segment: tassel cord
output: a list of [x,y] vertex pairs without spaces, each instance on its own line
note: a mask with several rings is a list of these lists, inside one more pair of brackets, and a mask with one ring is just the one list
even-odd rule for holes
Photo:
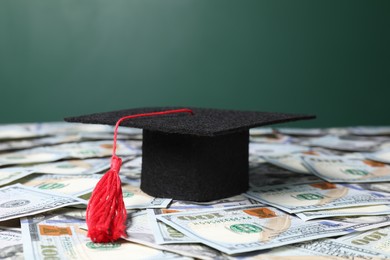
[[88,235],[94,243],[101,243],[112,242],[122,237],[126,237],[126,224],[127,212],[124,203],[120,177],[119,174],[122,161],[116,154],[117,142],[117,134],[119,126],[123,121],[134,118],[143,117],[162,115],[181,113],[189,113],[193,115],[192,109],[177,109],[175,110],[169,110],[165,111],[131,115],[120,118],[117,122],[114,129],[114,133],[113,148],[111,162],[111,168],[103,176],[97,184],[88,203],[86,215],[86,220],[88,227]]

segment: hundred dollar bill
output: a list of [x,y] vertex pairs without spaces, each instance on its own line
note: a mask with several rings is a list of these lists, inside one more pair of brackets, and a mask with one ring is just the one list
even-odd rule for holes
[[382,182],[380,183],[363,183],[355,184],[359,187],[364,190],[369,190],[383,192],[389,192],[390,190],[390,183],[388,182]]
[[309,151],[305,152],[298,152],[286,154],[276,155],[265,156],[263,157],[266,161],[279,167],[284,168],[293,172],[304,174],[311,174],[311,172],[303,163],[301,157],[305,155],[320,156],[321,154],[317,152],[312,151]]
[[79,196],[90,193],[94,188],[100,179],[101,175],[92,174],[74,175],[64,175],[42,174],[35,174],[27,177],[18,181],[25,186],[33,187],[42,190],[46,190],[63,194],[71,195],[75,196]]
[[249,131],[251,136],[257,136],[268,135],[272,135],[274,132],[275,131],[271,128],[262,127],[258,127],[256,128],[251,128]]
[[0,169],[0,186],[10,183],[16,180],[20,179],[33,173],[34,173],[34,170],[22,168],[20,167],[7,167],[9,168],[4,168]]
[[[190,212],[160,215],[156,217],[162,221],[190,237],[198,239],[205,244],[228,254],[234,254],[277,247],[300,242],[346,234],[368,228],[373,228],[376,226],[359,222],[340,220],[339,221],[331,220],[315,221],[305,222],[296,217],[289,215],[271,207],[261,207],[255,206],[245,206],[207,211],[197,212]],[[387,219],[387,223],[380,222],[385,225],[389,224]]]
[[33,126],[33,130],[40,132],[50,135],[75,134],[84,133],[113,133],[114,126],[91,124],[74,123],[60,122],[44,122],[42,123],[38,123]]
[[[33,131],[40,132],[50,135],[70,134],[91,133],[96,133],[100,134],[109,133],[114,133],[114,126],[105,125],[99,124],[88,124],[78,123],[56,122],[45,122],[43,123],[37,123],[32,125],[31,127]],[[141,129],[119,126],[119,133],[129,135],[138,135],[143,133]]]
[[135,209],[158,208],[166,208],[172,200],[173,199],[167,198],[156,198],[148,195],[142,191],[139,187],[126,184],[122,186],[123,194],[124,201],[126,209]]
[[289,184],[290,185],[308,183],[315,183],[323,180],[314,175],[305,174],[301,174],[295,173],[267,163],[262,163],[257,165],[250,168],[249,179],[249,183],[250,187],[259,187],[271,185]]
[[376,251],[365,249],[358,246],[352,245],[348,245],[340,242],[335,239],[323,239],[310,242],[300,243],[290,246],[290,250],[294,248],[301,252],[304,251],[311,255],[322,254],[324,257],[324,259],[339,259],[370,260],[388,259],[386,256]]
[[276,131],[282,134],[288,135],[299,136],[319,136],[324,135],[328,132],[324,129],[314,128],[278,128]]
[[[357,224],[354,228],[355,231],[365,231],[381,227],[389,226],[390,224],[390,215],[375,215],[371,216],[343,216],[332,218],[333,221],[336,221],[342,223]],[[314,221],[328,221],[325,219],[323,220],[311,220]]]
[[352,183],[365,182],[363,183],[372,182],[377,182],[390,181],[390,166],[369,160],[365,160],[344,158],[340,156],[324,156],[320,157],[312,156],[303,156],[302,158],[304,165],[314,173],[314,174],[323,179],[330,182]]
[[367,152],[375,150],[378,146],[380,142],[362,140],[358,141],[359,140],[346,140],[339,138],[341,137],[328,135],[323,137],[318,138],[314,138],[308,141],[306,144],[310,146],[316,146],[345,151],[356,151]]
[[[74,143],[64,144],[53,146],[47,149],[54,152],[59,152],[67,154],[69,158],[73,158],[84,159],[96,157],[106,157],[111,156],[113,147],[112,141],[89,141],[91,142]],[[139,154],[140,151],[138,147],[134,147],[133,142],[129,141],[123,141],[119,140],[117,143],[116,155],[121,156],[130,156]]]
[[199,211],[216,208],[222,208],[238,206],[243,205],[249,205],[258,204],[258,202],[253,200],[248,199],[241,195],[236,196],[222,200],[209,203],[199,204],[195,204],[187,202],[179,201],[175,201],[170,205],[168,209],[154,209],[148,210],[148,213],[152,219],[152,226],[155,239],[158,244],[186,243],[198,243],[199,241],[185,235],[179,231],[166,224],[162,222],[157,220],[156,216],[164,214],[184,212],[191,211]]
[[[113,140],[113,133],[99,133],[87,132],[85,133],[81,133],[78,135],[81,140],[89,141],[98,140]],[[117,140],[142,140],[142,138],[139,138],[139,135],[130,135],[118,134],[117,136]]]
[[171,204],[169,205],[169,209],[176,210],[185,210],[187,211],[211,209],[220,208],[232,207],[242,205],[247,205],[260,204],[259,202],[255,200],[249,199],[243,195],[237,195],[235,196],[234,196],[217,200],[204,202],[185,201],[177,200],[173,200]]
[[343,244],[334,239],[324,238],[326,239],[322,239],[283,246],[266,250],[256,251],[242,254],[238,254],[228,258],[232,260],[272,260],[293,259],[300,260],[305,259],[309,260],[313,259],[324,260],[342,260],[346,259],[363,260],[372,260],[387,259],[385,256],[377,252],[349,245]]
[[307,147],[298,145],[288,144],[277,144],[257,143],[250,143],[249,146],[249,153],[252,154],[259,156],[263,156],[274,155],[283,154],[302,151],[307,151],[310,149]]
[[[378,252],[371,250],[364,249],[357,246],[344,244],[340,242],[335,239],[323,239],[310,242],[299,243],[294,245],[289,246],[283,251],[285,257],[294,252],[300,252],[302,255],[303,251],[306,255],[321,255],[324,257],[321,259],[339,259],[370,260],[388,259],[386,256]],[[314,258],[318,260],[318,257]],[[280,253],[277,255],[281,255]]]
[[[2,154],[0,156],[0,166],[17,164],[21,164],[44,163],[57,161],[61,159],[84,159],[96,157],[109,157],[112,153],[112,141],[94,141],[96,142],[69,143],[45,147],[26,149],[26,150]],[[131,156],[139,154],[141,150],[139,147],[135,147],[131,141],[118,141],[118,144],[116,153],[120,156]]]
[[85,204],[85,201],[75,197],[46,192],[42,190],[21,185],[21,184],[12,185],[0,188],[0,221],[23,217],[40,213],[67,206],[81,204]]
[[266,161],[282,168],[285,168],[293,172],[305,174],[310,174],[310,172],[302,163],[301,157],[300,159],[301,154],[285,154],[283,155],[265,156],[263,157]]
[[376,150],[382,149],[386,146],[386,142],[389,142],[390,140],[390,136],[362,136],[351,135],[347,136],[344,136],[340,137],[344,140],[357,141],[370,141],[377,142],[379,145]]
[[8,124],[6,125],[0,125],[0,140],[15,139],[29,138],[33,138],[47,135],[48,134],[38,131],[35,130],[32,124]]
[[273,144],[286,144],[291,142],[291,137],[285,135],[277,134],[276,133],[272,135],[254,136],[250,136],[250,142],[258,143]]
[[390,149],[386,149],[371,153],[367,153],[363,155],[368,159],[376,161],[385,163],[390,164]]
[[16,152],[8,153],[4,153],[0,155],[0,166],[11,165],[29,164],[34,163],[38,163],[51,162],[66,158],[68,156],[66,153],[58,151],[51,151],[45,148],[35,148]]
[[20,260],[24,259],[23,256],[22,237],[20,229],[3,227],[0,226],[0,259],[7,259]]
[[148,214],[144,211],[139,211],[141,212],[133,213],[129,218],[128,216],[129,222],[127,226],[127,232],[129,236],[125,238],[126,240],[145,245],[154,248],[171,252],[198,259],[211,260],[219,260],[226,259],[221,253],[215,250],[204,245],[198,244],[180,244],[158,245],[155,241],[151,225],[152,220],[148,217]]
[[133,179],[137,179],[141,178],[142,166],[142,158],[141,156],[137,156],[130,159],[127,162],[123,163],[121,169],[120,174],[127,177],[128,178]]
[[21,219],[21,223],[23,238],[23,245],[26,259],[32,259],[36,260],[41,259],[52,259],[65,260],[72,259],[76,260],[81,259],[89,259],[93,260],[104,259],[175,259],[179,258],[182,259],[180,255],[166,252],[121,240],[114,243],[93,243],[87,236],[87,232],[79,227],[86,224],[83,219],[73,217],[73,214],[69,216],[66,213],[61,215],[40,215],[35,217],[25,218]]
[[390,135],[390,127],[386,126],[382,126],[382,127],[377,126],[375,127],[353,127],[346,129],[350,132],[349,133],[356,135],[371,136],[386,135]]
[[264,161],[260,162],[256,161],[255,162],[251,161],[249,161],[249,173],[252,174],[256,174],[260,175],[267,174],[272,174],[277,176],[282,175],[294,175],[296,176],[297,174],[291,171],[271,164]]
[[60,136],[52,136],[30,139],[21,139],[9,141],[5,141],[0,143],[0,151],[15,150],[30,148],[41,146],[51,145],[63,143],[74,142],[81,141],[81,138],[77,135],[62,135]]
[[336,241],[344,245],[357,247],[363,250],[367,250],[377,252],[381,257],[389,259],[390,257],[390,227],[383,227],[385,228],[380,228],[373,230],[358,233],[349,235],[344,237],[341,237]]
[[384,193],[360,190],[352,186],[322,182],[318,183],[293,185],[281,185],[258,187],[254,188],[246,193],[246,196],[264,203],[278,208],[290,213],[297,213],[306,211],[332,209],[359,206],[363,206],[385,204],[390,204],[390,194]]
[[110,158],[101,158],[99,159],[79,160],[75,160],[63,161],[51,163],[45,163],[26,166],[20,167],[9,167],[0,169],[0,186],[10,183],[34,173],[40,173],[69,175],[92,174],[106,170],[110,167]]
[[390,205],[373,205],[371,206],[349,207],[347,208],[333,209],[314,211],[307,211],[295,214],[300,218],[305,221],[313,219],[323,218],[327,218],[341,216],[367,216],[374,215],[372,216],[381,215],[390,215]]
[[[162,208],[166,208],[173,199],[167,198],[156,198],[148,195],[141,190],[139,186],[135,186],[125,182],[122,186],[123,198],[125,206],[127,210],[134,209],[143,209]],[[88,200],[90,199],[91,193],[82,196],[83,199]]]
[[[111,158],[99,158],[97,159],[71,160],[66,160],[57,162],[49,163],[45,163],[28,166],[25,167],[33,169],[38,173],[51,174],[73,175],[82,174],[93,174],[101,172],[110,168]],[[124,162],[127,159],[123,158]]]

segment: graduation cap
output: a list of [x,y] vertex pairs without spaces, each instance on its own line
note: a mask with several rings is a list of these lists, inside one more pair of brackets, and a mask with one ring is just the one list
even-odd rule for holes
[[141,189],[146,193],[155,197],[161,197],[192,201],[209,201],[241,194],[247,190],[249,181],[248,164],[249,129],[255,127],[298,120],[316,118],[310,115],[244,111],[196,108],[181,109],[176,107],[154,107],[123,110],[65,118],[69,122],[76,122],[98,124],[118,125],[125,126],[143,129]]

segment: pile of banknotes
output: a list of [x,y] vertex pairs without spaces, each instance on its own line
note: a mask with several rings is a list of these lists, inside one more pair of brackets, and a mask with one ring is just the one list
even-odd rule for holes
[[216,201],[200,203],[152,197],[139,190],[142,162],[142,130],[121,127],[119,131],[117,153],[123,160],[120,176],[122,183],[124,201],[128,213],[127,236],[113,243],[93,243],[87,236],[87,226],[85,220],[86,205],[97,182],[109,168],[113,142],[113,126],[89,125],[54,122],[0,125],[0,259],[215,259],[294,259],[383,259],[390,258],[390,127],[359,127],[316,129],[284,128],[256,128],[250,130],[249,159],[250,188],[246,193]]

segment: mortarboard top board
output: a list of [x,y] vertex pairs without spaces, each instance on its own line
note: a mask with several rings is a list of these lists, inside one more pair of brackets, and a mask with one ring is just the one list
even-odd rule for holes
[[[136,118],[125,121],[120,126],[143,128],[143,139],[141,189],[151,196],[193,201],[209,201],[232,196],[245,192],[248,188],[248,159],[249,129],[255,127],[285,122],[316,118],[311,115],[276,113],[197,108],[190,108],[194,114],[183,113]],[[74,122],[115,125],[119,119],[125,116],[176,109],[178,107],[156,107],[154,108],[140,108],[101,113],[65,118],[69,122]]]

